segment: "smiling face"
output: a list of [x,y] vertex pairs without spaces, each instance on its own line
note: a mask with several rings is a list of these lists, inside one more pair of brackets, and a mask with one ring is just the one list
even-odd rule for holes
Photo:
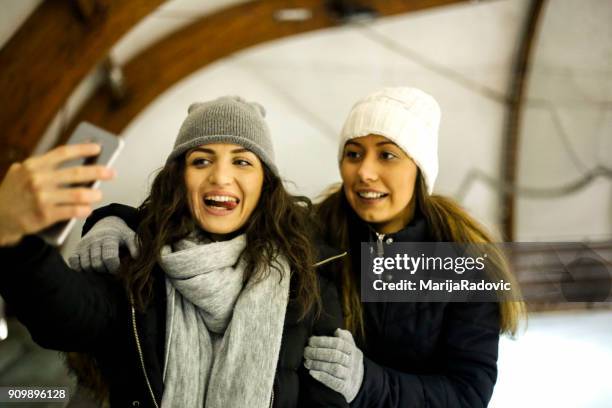
[[362,137],[355,138],[348,141],[344,148],[340,169],[345,194],[350,205],[361,219],[372,224],[379,233],[394,233],[405,227],[412,218],[414,211],[414,191],[418,168],[412,159],[394,143],[385,137],[377,135],[370,135]]
[[219,143],[202,145],[188,151],[186,155],[185,180],[190,210],[192,215],[202,229],[206,231],[216,238],[223,235],[232,233],[243,227],[250,217],[256,207],[261,195],[264,177],[264,171],[262,163],[256,155],[239,145]]

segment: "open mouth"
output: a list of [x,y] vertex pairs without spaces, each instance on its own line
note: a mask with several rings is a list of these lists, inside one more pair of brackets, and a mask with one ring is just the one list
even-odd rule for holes
[[216,210],[221,210],[230,211],[237,207],[240,201],[237,197],[230,196],[226,195],[210,195],[204,197],[204,202],[205,206],[211,209]]
[[357,193],[358,197],[364,200],[371,201],[379,200],[384,198],[388,196],[388,193],[385,193],[373,191],[360,191],[358,192]]

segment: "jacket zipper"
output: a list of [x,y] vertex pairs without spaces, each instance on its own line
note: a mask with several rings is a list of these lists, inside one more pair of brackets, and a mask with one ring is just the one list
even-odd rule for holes
[[377,255],[378,257],[382,257],[384,254],[384,250],[383,241],[385,237],[385,234],[381,234],[377,232],[375,232],[375,233],[377,237]]
[[136,315],[135,310],[133,304],[131,307],[132,319],[132,323],[137,349],[139,356],[141,366],[145,379],[150,395],[155,407],[159,408],[158,404],[156,400],[149,381],[147,373],[145,368],[143,356],[136,324]]
[[[384,257],[384,244],[383,242],[387,234],[382,234],[375,231],[374,232],[377,238],[377,257]],[[387,302],[381,302],[379,304],[381,308],[380,312],[382,317],[383,325],[382,327],[388,327],[386,322],[387,318],[386,310],[387,308]]]
[[[269,407],[269,408],[273,408],[274,401],[275,397],[276,375],[275,375],[273,380],[271,396]],[[285,334],[284,326],[283,329],[281,336],[281,345],[284,340]],[[278,366],[278,362],[277,360],[277,364]]]
[[274,383],[273,381],[273,385],[271,397],[269,408],[273,408],[274,399],[275,395],[274,388]]

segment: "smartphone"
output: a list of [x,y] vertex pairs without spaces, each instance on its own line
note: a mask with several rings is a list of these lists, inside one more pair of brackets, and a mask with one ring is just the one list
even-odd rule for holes
[[[67,142],[67,144],[72,144],[95,143],[101,145],[101,150],[98,155],[80,159],[71,160],[62,164],[61,168],[86,165],[98,165],[111,166],[123,147],[124,141],[119,137],[87,122],[81,122],[74,131]],[[72,220],[59,222],[39,232],[38,235],[48,243],[55,246],[60,246],[65,240],[76,222],[76,218],[70,219]],[[99,179],[95,182],[82,184],[82,186],[93,188],[97,188],[100,183]]]

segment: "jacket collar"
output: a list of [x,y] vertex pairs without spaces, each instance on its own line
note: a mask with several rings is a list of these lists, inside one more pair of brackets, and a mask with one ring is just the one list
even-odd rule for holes
[[354,211],[350,208],[348,209],[349,229],[351,240],[351,247],[354,243],[358,244],[361,242],[375,242],[378,240],[391,240],[388,242],[429,242],[433,240],[429,231],[428,224],[423,214],[417,207],[415,211],[413,219],[401,230],[395,233],[387,234],[378,234],[370,224],[360,219]]

